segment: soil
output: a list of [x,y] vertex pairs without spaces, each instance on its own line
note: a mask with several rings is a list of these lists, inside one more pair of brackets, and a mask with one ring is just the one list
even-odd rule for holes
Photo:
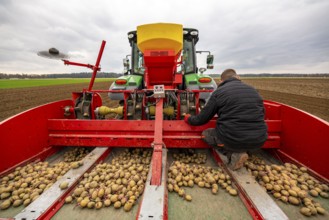
[[[26,88],[12,89],[1,89],[0,121],[26,110],[44,104],[60,100],[71,99],[72,92],[80,92],[84,88],[88,88],[89,83],[80,83],[78,84],[59,85],[53,86],[47,86]],[[111,82],[98,82],[94,84],[93,89],[98,90],[108,90]],[[112,101],[107,97],[107,93],[101,93],[103,104],[107,106],[115,106],[119,103],[116,101]]]
[[264,78],[260,78],[258,79],[241,79],[246,83],[256,88],[261,95],[265,100],[270,100],[286,104],[305,111],[310,113],[316,116],[329,122],[329,78],[272,78],[268,79]]
[[[254,78],[256,79],[250,78],[247,79],[241,79],[246,83],[256,88],[264,99],[280,102],[303,110],[321,118],[329,122],[329,78]],[[0,121],[26,110],[40,105],[59,100],[71,98],[71,93],[80,91],[84,88],[88,88],[88,83],[83,83],[79,84],[74,84],[55,86],[38,87],[14,89],[1,89]],[[110,82],[96,82],[93,89],[106,90],[110,87]],[[103,104],[109,106],[115,106],[119,103],[116,101],[110,101],[106,93],[102,93]]]

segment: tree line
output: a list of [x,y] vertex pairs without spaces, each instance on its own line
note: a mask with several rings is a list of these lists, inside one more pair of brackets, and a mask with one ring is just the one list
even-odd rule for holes
[[[0,73],[0,79],[8,79],[12,78],[23,79],[43,79],[62,78],[91,78],[92,74],[91,72],[82,72],[78,73],[68,73],[48,74],[12,74]],[[120,76],[122,76],[122,74],[115,73],[111,72],[110,73],[104,72],[98,72],[97,74],[97,78],[116,78]]]
[[[91,72],[82,72],[78,73],[69,73],[47,74],[12,74],[0,73],[0,79],[9,79],[13,78],[22,79],[42,79],[63,78],[89,78],[93,75],[92,74]],[[240,74],[241,77],[329,77],[329,73],[321,73],[305,74],[295,73],[297,74],[285,73],[264,73],[256,74],[249,73],[245,74]],[[101,72],[97,73],[97,78],[116,78],[123,75],[124,74],[120,74],[112,72],[106,73],[108,72]],[[220,74],[209,74],[209,76],[214,77],[220,77]]]
[[[259,74],[248,73],[244,74],[238,74],[242,77],[329,77],[329,73],[307,73],[303,74],[299,73],[261,73]],[[208,76],[215,77],[220,77],[220,74],[211,74]]]

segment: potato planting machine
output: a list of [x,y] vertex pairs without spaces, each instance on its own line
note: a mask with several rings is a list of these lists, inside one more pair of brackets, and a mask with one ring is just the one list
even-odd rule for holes
[[[105,219],[235,219],[286,219],[303,218],[298,208],[293,207],[287,208],[278,203],[276,195],[270,196],[261,186],[266,186],[267,191],[277,190],[267,185],[279,180],[283,187],[278,191],[282,197],[286,181],[289,203],[293,188],[298,193],[304,180],[308,190],[316,189],[325,196],[328,190],[329,166],[326,161],[329,153],[329,123],[302,111],[289,106],[271,101],[264,101],[268,131],[268,138],[262,149],[261,154],[270,161],[279,165],[269,165],[264,168],[255,168],[249,163],[241,171],[232,171],[223,162],[226,158],[201,140],[201,133],[204,129],[215,127],[216,117],[204,126],[190,126],[182,120],[185,114],[199,114],[211,93],[217,86],[212,78],[203,74],[206,68],[197,68],[196,53],[207,53],[207,68],[212,68],[213,56],[207,51],[196,51],[195,46],[199,39],[198,30],[175,24],[160,23],[138,26],[136,31],[129,32],[128,37],[132,53],[124,59],[124,75],[116,79],[108,90],[94,90],[93,85],[97,74],[105,45],[103,40],[95,65],[76,63],[63,59],[65,65],[83,66],[93,70],[89,87],[79,92],[73,92],[71,100],[63,100],[43,105],[18,114],[0,123],[0,132],[1,162],[0,166],[1,182],[1,203],[0,218],[19,219]],[[237,191],[238,196],[234,200],[221,197],[224,192],[202,200],[206,193],[202,191],[190,204],[177,196],[168,196],[168,190],[173,192],[172,186],[190,184],[196,184],[203,187],[199,182],[211,183],[214,189],[218,181],[224,189],[221,174],[213,170],[199,180],[189,181],[199,172],[194,165],[194,173],[180,181],[176,174],[183,165],[173,160],[171,152],[177,156],[183,149],[205,151],[209,157],[214,159],[212,166],[222,170],[224,177]],[[144,149],[151,149],[152,153],[147,176],[144,180],[142,191],[136,195],[135,183],[140,182],[135,173],[143,173],[146,165],[135,166],[130,163],[126,166],[135,176],[126,178],[118,164],[125,165],[120,159],[110,165],[107,158],[124,151],[126,156],[120,157],[123,162],[133,148]],[[44,165],[41,161],[52,161],[59,158],[72,147],[93,149],[81,162],[69,165],[74,168],[59,176],[65,165],[48,172],[46,176],[39,179],[35,186],[32,176],[42,172]],[[106,205],[107,199],[120,206],[130,202],[136,207],[133,215],[126,216],[124,211],[105,207],[99,213],[95,210],[83,209],[85,198],[90,209],[97,209]],[[76,196],[82,194],[77,188],[89,178],[96,183],[84,183],[87,188],[85,197],[78,201],[80,207],[63,205],[70,195]],[[119,170],[114,184],[111,182],[112,174],[100,175],[92,174],[92,169],[105,170],[112,165]],[[118,101],[118,107],[103,106],[100,93],[108,93],[109,98]],[[295,174],[281,174],[289,178],[281,181],[269,173],[280,174],[283,168],[276,168],[285,163],[286,168],[291,171],[296,170]],[[312,212],[315,211],[306,205],[303,196],[296,196],[297,200]],[[57,50],[52,48],[49,52],[50,56],[62,58]],[[329,214],[318,210],[317,218],[326,218]],[[320,199],[321,207],[329,208],[328,200]],[[96,194],[92,185],[105,180],[110,182],[98,185]],[[200,199],[199,207],[193,206],[194,201]],[[103,192],[101,188],[109,185],[111,189]],[[57,178],[50,184],[46,177],[53,178]],[[193,168],[184,168],[181,172],[188,172]],[[258,176],[259,182],[247,170]],[[141,200],[134,198],[143,192]],[[127,184],[120,188],[120,184],[128,180]],[[32,198],[32,192],[37,192],[37,196]],[[29,166],[29,164],[37,164],[37,168]],[[130,188],[134,194],[127,195]],[[134,158],[139,163],[143,164],[140,159]],[[315,209],[320,206],[313,202]]]

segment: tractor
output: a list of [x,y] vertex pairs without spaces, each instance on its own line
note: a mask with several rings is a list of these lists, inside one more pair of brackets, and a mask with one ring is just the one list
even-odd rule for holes
[[[160,82],[170,84],[174,90],[166,92],[164,106],[164,119],[168,120],[179,119],[186,113],[192,114],[196,114],[196,98],[192,90],[206,90],[210,92],[200,93],[199,100],[199,108],[202,109],[212,90],[217,88],[216,82],[209,76],[202,75],[206,68],[197,68],[197,53],[208,53],[207,58],[207,69],[213,69],[213,55],[208,51],[196,51],[196,45],[199,39],[199,35],[198,30],[190,28],[183,28],[178,37],[182,39],[182,48],[175,56],[175,63],[173,62],[174,67],[170,66],[168,72],[173,71],[177,80],[171,79],[167,82]],[[128,38],[131,48],[131,55],[128,55],[123,59],[124,71],[124,76],[119,77],[111,86],[109,90],[140,90],[148,88],[156,83],[145,80],[145,75],[155,78],[165,74],[162,70],[157,70],[151,73],[146,73],[144,54],[138,46],[138,38],[142,33],[138,35],[137,31],[128,32]],[[146,97],[151,97],[146,100],[145,106],[143,106],[143,95],[139,94],[133,95],[128,98],[127,115],[127,119],[154,119],[154,107],[155,101],[153,92],[149,92]],[[124,107],[124,93],[111,93],[110,91],[109,96],[111,100],[119,100],[122,107]],[[163,27],[168,27],[168,24],[157,24],[156,29],[164,31]],[[166,52],[161,50],[157,56],[163,56]],[[172,30],[168,28],[166,35],[172,34]],[[180,106],[177,104],[178,100],[178,96],[180,96]],[[151,28],[148,26],[143,26],[138,29],[145,28]],[[186,92],[176,92],[183,89]],[[174,84],[172,86],[170,81],[173,80]],[[156,27],[152,24],[152,28]],[[127,59],[130,56],[131,60]]]

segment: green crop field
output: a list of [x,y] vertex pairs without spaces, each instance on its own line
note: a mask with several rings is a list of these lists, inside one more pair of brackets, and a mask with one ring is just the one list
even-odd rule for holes
[[[87,83],[91,80],[87,78],[60,78],[58,79],[1,79],[0,82],[0,89],[21,88],[31,87],[46,86],[61,85],[70,84],[83,83]],[[99,82],[106,82],[106,81],[110,82],[114,81],[114,78],[99,78],[94,81]]]

